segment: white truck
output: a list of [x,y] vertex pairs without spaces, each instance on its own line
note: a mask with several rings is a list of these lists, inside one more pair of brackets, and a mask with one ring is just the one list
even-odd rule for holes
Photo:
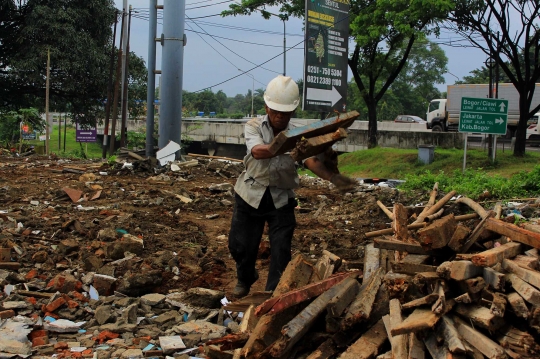
[[[447,99],[434,99],[429,104],[426,116],[427,124],[427,128],[437,132],[458,131],[459,120],[461,108],[461,101],[462,97],[485,98],[489,97],[489,84],[461,84],[459,85],[449,85],[447,88]],[[509,83],[499,84],[499,89],[498,98],[508,100],[508,130],[506,136],[508,139],[514,136],[519,120],[519,95],[513,84]],[[540,103],[540,84],[537,83],[535,89],[533,100],[531,104],[533,108]]]

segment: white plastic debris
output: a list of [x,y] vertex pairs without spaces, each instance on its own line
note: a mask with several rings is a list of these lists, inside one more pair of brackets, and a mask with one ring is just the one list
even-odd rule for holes
[[54,332],[67,333],[74,332],[78,332],[82,325],[83,325],[87,322],[83,321],[79,322],[75,322],[68,320],[64,319],[60,319],[53,322],[44,324],[44,329]]
[[91,285],[89,287],[89,294],[90,298],[95,300],[99,300],[99,294],[97,290]]
[[175,160],[175,155],[181,148],[181,146],[177,143],[173,141],[170,141],[166,146],[156,152],[156,157],[159,161],[162,166],[166,165],[166,164]]

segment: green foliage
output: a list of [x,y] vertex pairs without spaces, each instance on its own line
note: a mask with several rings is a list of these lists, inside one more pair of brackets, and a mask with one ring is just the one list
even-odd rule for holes
[[113,155],[108,157],[107,161],[110,166],[114,166],[115,165],[117,156],[115,155]]
[[130,52],[129,63],[129,70],[128,89],[129,93],[128,102],[128,109],[130,118],[136,119],[146,115],[147,85],[148,73],[144,59],[133,52]]
[[3,9],[0,24],[0,85],[0,102],[5,108],[16,109],[34,106],[43,111],[44,104],[47,55],[50,49],[50,106],[60,111],[69,110],[80,123],[95,125],[97,118],[102,118],[103,104],[107,85],[112,27],[114,20],[114,5],[112,0],[27,0],[23,1],[3,0],[2,4],[9,3],[15,18],[4,22]]
[[[126,147],[128,148],[139,147],[143,147],[144,149],[146,142],[146,131],[145,127],[141,127],[134,131],[127,131],[126,134]],[[117,133],[116,138],[117,141],[121,140],[120,139],[121,133]]]
[[45,123],[40,117],[37,109],[33,108],[27,108],[16,111],[0,112],[0,141],[13,143],[18,142],[20,135],[20,123],[23,122],[31,125],[33,129],[39,132],[45,128]]

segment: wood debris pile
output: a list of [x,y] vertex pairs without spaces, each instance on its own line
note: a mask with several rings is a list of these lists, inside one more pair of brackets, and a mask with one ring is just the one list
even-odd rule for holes
[[257,293],[225,306],[226,310],[245,311],[240,332],[206,344],[214,347],[214,352],[232,358],[292,358],[321,359],[325,358],[356,359],[487,358],[540,358],[540,267],[539,257],[540,239],[540,226],[532,224],[520,226],[501,219],[501,206],[497,204],[493,210],[487,210],[469,198],[461,198],[456,201],[471,208],[476,213],[459,216],[444,213],[444,206],[456,193],[450,192],[436,203],[437,188],[436,184],[428,203],[420,214],[414,216],[412,223],[404,206],[395,203],[392,211],[379,204],[392,221],[392,229],[366,233],[367,238],[375,236],[374,242],[365,246],[364,272],[347,270],[347,263],[326,250],[314,266],[300,254],[289,264],[277,288],[272,294]]

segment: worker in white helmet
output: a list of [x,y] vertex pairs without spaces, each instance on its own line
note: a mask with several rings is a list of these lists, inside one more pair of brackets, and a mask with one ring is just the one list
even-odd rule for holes
[[[238,178],[235,187],[235,202],[229,239],[229,250],[236,263],[238,282],[233,291],[233,296],[240,297],[248,294],[252,285],[259,277],[255,267],[258,250],[265,225],[267,222],[271,251],[270,266],[266,286],[266,291],[274,291],[284,270],[291,259],[291,243],[296,223],[294,210],[297,205],[293,189],[299,187],[299,179],[294,161],[289,154],[273,155],[269,150],[269,145],[280,132],[288,129],[289,122],[300,101],[298,86],[291,78],[280,75],[268,83],[264,96],[266,116],[250,120],[245,126],[245,139],[247,147],[247,154],[244,158],[245,169]],[[340,174],[332,172],[316,156],[304,160],[304,165],[319,177],[330,181],[342,192],[354,188],[356,181]]]

